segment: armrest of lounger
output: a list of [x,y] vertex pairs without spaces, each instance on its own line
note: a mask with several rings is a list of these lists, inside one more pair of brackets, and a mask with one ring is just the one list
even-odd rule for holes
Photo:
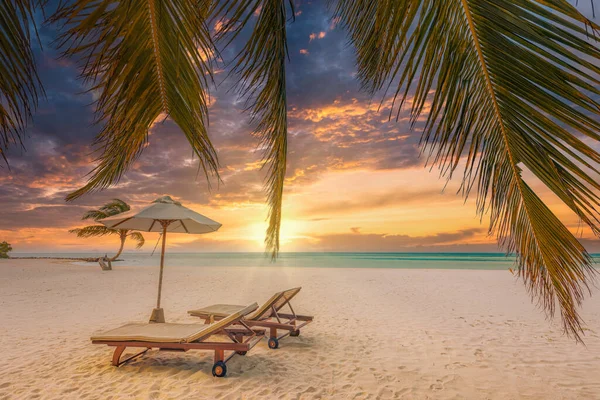
[[297,314],[295,315],[287,313],[278,313],[278,316],[282,318],[299,320],[300,321],[312,321],[314,320],[314,316],[302,315]]
[[189,315],[202,318],[213,318],[214,320],[218,320],[240,311],[244,309],[247,306],[239,305],[220,304],[210,305],[210,306],[188,311]]

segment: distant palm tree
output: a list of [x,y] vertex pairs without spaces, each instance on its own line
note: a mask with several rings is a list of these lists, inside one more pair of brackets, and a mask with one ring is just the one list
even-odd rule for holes
[[[73,233],[82,238],[99,237],[109,235],[118,235],[120,240],[120,247],[116,255],[109,260],[113,261],[116,260],[122,252],[126,241],[128,237],[137,242],[136,248],[140,248],[145,244],[145,239],[141,233],[125,229],[112,229],[102,225],[93,225],[70,230],[69,233]],[[113,199],[112,201],[105,204],[100,209],[87,211],[81,219],[86,220],[91,219],[96,221],[125,212],[130,210],[130,205],[119,199]]]
[[0,258],[10,258],[8,254],[10,252],[13,250],[11,246],[8,242],[4,241],[2,242],[0,242]]
[[[531,293],[552,317],[558,304],[565,330],[579,339],[583,329],[577,309],[594,273],[591,257],[575,237],[536,194],[522,175],[525,170],[537,178],[599,236],[600,153],[596,150],[600,135],[600,46],[593,39],[600,29],[566,0],[330,0],[333,21],[346,30],[356,51],[358,77],[367,91],[392,93],[391,118],[408,105],[411,122],[422,128],[422,143],[430,158],[448,178],[464,167],[462,192],[465,197],[475,188],[478,214],[490,214],[490,229],[507,252],[516,252],[518,272]],[[104,125],[96,140],[101,154],[87,184],[67,197],[67,201],[116,183],[146,147],[149,127],[163,114],[179,125],[207,176],[218,175],[218,159],[208,133],[208,89],[219,53],[213,40],[228,46],[235,38],[244,45],[230,67],[239,79],[239,92],[246,97],[264,153],[269,217],[266,244],[274,258],[278,253],[287,152],[287,98],[286,93],[287,23],[295,18],[294,0],[66,0],[51,20],[62,22],[64,55],[81,60],[81,74],[97,95],[97,119]],[[0,2],[0,55],[0,95],[0,151],[22,137],[24,123],[35,104],[39,87],[28,30],[35,7],[46,0],[10,0]]]

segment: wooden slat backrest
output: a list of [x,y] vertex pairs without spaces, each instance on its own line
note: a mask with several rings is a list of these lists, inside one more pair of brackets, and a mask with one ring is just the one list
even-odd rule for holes
[[216,333],[226,327],[240,320],[258,308],[258,303],[253,303],[253,304],[216,322],[212,323],[208,328],[201,331],[197,335],[191,336],[187,338],[187,342],[201,341],[206,338]]
[[281,292],[279,292],[274,295],[266,302],[254,313],[247,318],[250,320],[257,320],[269,318],[273,316],[273,309],[278,311],[288,303],[301,289],[301,287],[297,287]]

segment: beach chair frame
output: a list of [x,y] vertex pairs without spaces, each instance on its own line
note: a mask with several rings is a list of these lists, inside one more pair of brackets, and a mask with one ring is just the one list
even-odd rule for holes
[[[300,335],[300,329],[307,325],[313,321],[313,316],[297,315],[294,310],[289,301],[286,303],[289,307],[292,314],[284,313],[279,313],[272,305],[271,309],[272,313],[269,318],[255,321],[251,320],[248,321],[251,326],[256,326],[270,329],[269,330],[269,334],[268,347],[272,349],[277,349],[279,346],[279,341],[288,336],[296,337]],[[278,330],[282,330],[286,332],[278,336]]]
[[[269,329],[268,348],[275,349],[279,348],[279,341],[288,336],[296,337],[300,335],[300,329],[312,322],[314,318],[313,316],[301,315],[296,314],[291,303],[292,298],[299,292],[301,288],[294,288],[279,293],[275,295],[269,300],[270,306],[264,310],[257,316],[250,316],[243,321],[250,327],[257,327]],[[212,323],[225,317],[219,315],[198,313],[193,311],[187,312],[192,316],[203,318],[205,323]],[[278,311],[274,304],[283,298],[285,302],[280,306]],[[287,305],[292,313],[282,313],[279,311]],[[278,336],[278,330],[286,331]],[[289,292],[293,292],[290,297],[285,294]],[[265,312],[270,309],[270,314]]]
[[[169,351],[186,352],[190,350],[210,350],[214,351],[214,363],[212,369],[213,376],[218,377],[224,377],[227,372],[226,363],[236,355],[244,355],[254,347],[265,335],[265,329],[261,329],[250,327],[240,316],[240,319],[235,320],[220,330],[210,333],[208,337],[204,337],[195,341],[187,342],[158,342],[133,340],[129,341],[92,340],[92,344],[103,344],[115,348],[112,358],[112,365],[118,367],[144,354],[151,349],[156,348],[160,351]],[[134,354],[121,361],[122,354],[128,347],[139,348],[146,348],[142,351]],[[225,342],[211,341],[210,339],[217,335],[222,336],[227,336],[232,342]],[[226,352],[232,352],[227,355]]]

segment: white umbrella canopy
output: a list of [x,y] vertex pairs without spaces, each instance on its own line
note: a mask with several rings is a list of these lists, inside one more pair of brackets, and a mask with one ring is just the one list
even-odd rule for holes
[[151,205],[139,211],[130,211],[100,220],[106,227],[117,229],[124,229],[162,233],[162,245],[157,304],[151,315],[150,322],[165,322],[163,310],[160,306],[164,264],[164,257],[167,232],[178,233],[201,234],[215,232],[223,225],[190,209],[173,200],[170,196],[164,196],[153,201]]
[[215,221],[192,210],[181,205],[181,203],[175,201],[169,196],[164,196],[155,200],[152,204],[138,211],[133,210],[100,220],[104,225],[110,228],[136,230],[150,232],[163,232],[164,228],[161,221],[169,221],[166,231],[176,233],[204,234],[217,231],[222,225]]

